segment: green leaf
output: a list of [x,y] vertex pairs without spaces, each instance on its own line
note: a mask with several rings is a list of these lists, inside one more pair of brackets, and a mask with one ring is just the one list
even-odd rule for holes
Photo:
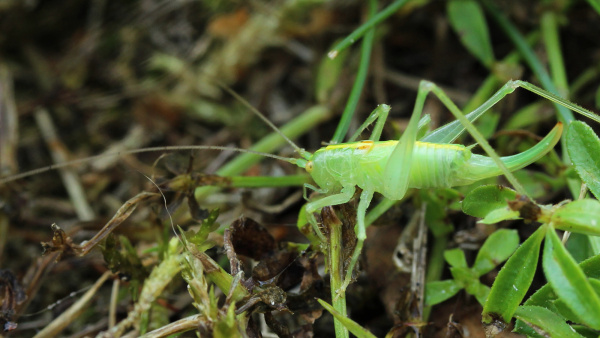
[[[546,284],[532,295],[524,304],[528,306],[541,306],[549,309],[553,311],[558,312],[554,305],[554,300],[556,300],[557,296],[552,288],[549,284]],[[600,278],[600,255],[588,259],[580,263],[579,266],[588,278]],[[531,329],[519,320],[517,320],[514,331],[522,334],[530,334]]]
[[501,207],[503,208],[496,209],[489,212],[480,222],[484,224],[494,224],[503,221],[508,220],[519,219],[520,215],[518,211],[511,210],[507,207]]
[[317,298],[317,301],[329,312],[338,320],[354,335],[359,338],[375,338],[375,336],[364,328],[360,326],[360,325],[349,318],[341,314],[337,311],[328,303],[322,300]]
[[465,287],[476,282],[479,283],[479,277],[472,269],[465,267],[451,267],[450,270],[454,280],[460,285]]
[[[336,86],[340,79],[340,75],[344,68],[345,62],[348,55],[348,50],[344,50],[338,54],[336,58],[332,59],[326,56],[324,56],[319,65],[319,66],[316,78],[315,89],[315,95],[318,103],[326,103],[329,98],[331,90]],[[336,41],[337,44],[340,41]]]
[[583,323],[594,329],[600,329],[600,298],[594,291],[583,271],[569,254],[562,244],[555,231],[552,230],[547,232],[543,258],[543,265],[545,276],[555,292],[559,297]]
[[507,200],[514,200],[517,195],[514,190],[504,187],[496,185],[486,185],[474,189],[463,199],[462,208],[463,212],[469,215],[476,217],[483,218],[491,212],[497,209],[508,207]]
[[600,198],[600,139],[588,125],[580,121],[573,121],[569,126],[567,130],[567,148],[569,156],[574,165],[577,172],[582,180],[585,182],[589,189],[596,198]]
[[470,294],[476,297],[476,298],[481,305],[484,305],[488,296],[490,292],[490,288],[477,280],[476,280],[466,286],[465,290]]
[[600,1],[596,0],[587,0],[587,1],[592,8],[596,11],[599,16],[600,14]]
[[598,200],[590,199],[582,199],[571,202],[559,207],[552,215],[551,220],[556,228],[567,231],[597,236],[600,236],[600,203]]
[[518,232],[515,230],[501,229],[490,235],[480,249],[472,269],[477,272],[480,276],[485,274],[495,268],[499,264],[509,258],[519,246],[519,239]]
[[431,306],[442,302],[450,298],[463,288],[453,280],[444,280],[442,281],[437,281],[431,282],[426,284],[425,293],[425,302],[427,306]]
[[595,255],[591,245],[590,240],[596,239],[600,239],[600,237],[595,237],[589,236],[582,234],[572,232],[566,244],[566,248],[578,264],[591,257]]
[[[560,315],[566,319],[574,323],[581,323],[582,321],[568,306],[563,300],[557,299],[554,303],[555,307]],[[600,281],[597,279],[589,279],[590,284],[594,290],[596,294],[600,294]]]
[[509,259],[499,273],[493,285],[484,307],[482,315],[482,319],[484,323],[490,323],[496,318],[502,318],[506,323],[510,322],[514,312],[524,297],[530,286],[534,276],[539,256],[540,247],[546,231],[546,227],[540,227],[537,231],[532,234],[516,251]]
[[[532,306],[541,306],[555,312],[559,312],[554,305],[554,302],[558,297],[550,285],[546,284],[534,293],[525,303],[525,305]],[[580,263],[579,266],[588,278],[600,278],[600,255],[588,259]],[[530,335],[531,333],[531,328],[519,320],[516,321],[515,328],[515,332]]]
[[473,0],[453,0],[448,2],[447,11],[451,25],[459,37],[464,46],[489,69],[495,61],[489,35],[487,24],[482,10],[477,2]]
[[460,268],[466,268],[467,264],[466,259],[464,253],[461,249],[455,248],[457,249],[453,249],[444,251],[444,257],[450,266]]
[[[565,322],[565,320],[551,311],[545,308],[536,306],[520,306],[515,312],[515,317],[524,322],[536,328],[536,333],[550,337],[562,337],[567,338],[584,337],[579,334]],[[544,332],[539,332],[538,330],[542,330]]]

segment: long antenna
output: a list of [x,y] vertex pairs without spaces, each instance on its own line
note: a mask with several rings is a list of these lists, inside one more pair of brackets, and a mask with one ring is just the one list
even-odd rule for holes
[[182,146],[170,146],[152,147],[128,150],[119,152],[102,154],[92,156],[85,158],[55,164],[14,175],[4,178],[0,178],[0,185],[23,178],[31,176],[45,172],[88,162],[98,159],[111,156],[121,156],[129,154],[135,154],[149,152],[189,150],[225,150],[245,153],[249,153],[271,158],[291,163],[303,168],[306,163],[304,159],[289,158],[252,150],[221,146],[186,145]]
[[290,139],[284,134],[267,118],[257,109],[253,106],[244,98],[238,94],[227,85],[217,80],[215,80],[218,85],[239,101],[257,116],[263,120],[268,126],[276,132],[287,142],[292,146],[299,155],[306,159],[310,158],[311,154],[302,148],[298,146]]

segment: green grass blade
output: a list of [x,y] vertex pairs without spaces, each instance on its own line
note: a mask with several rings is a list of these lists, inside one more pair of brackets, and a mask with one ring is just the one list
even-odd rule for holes
[[225,184],[222,186],[228,187],[247,188],[270,187],[280,187],[301,186],[305,183],[309,183],[312,181],[309,175],[303,174],[305,175],[292,175],[276,177],[264,176],[235,176],[230,178],[230,184]]
[[345,52],[339,54],[337,58],[333,59],[326,56],[323,57],[319,65],[316,78],[314,91],[316,100],[320,104],[325,104],[329,101],[330,95],[339,81],[341,75],[344,70],[346,60],[349,54],[346,50]]
[[354,335],[359,338],[376,338],[376,336],[371,333],[349,318],[341,314],[337,311],[329,304],[321,299],[316,300],[329,312],[338,320],[343,323],[344,326]]
[[546,9],[541,18],[541,29],[543,38],[548,56],[550,69],[554,84],[556,85],[558,93],[562,96],[567,97],[569,94],[567,76],[562,54],[558,29],[558,25],[556,15],[552,10]]
[[[345,107],[344,111],[332,138],[330,142],[334,144],[343,142],[344,138],[347,134],[352,118],[354,114],[365,83],[370,63],[370,57],[372,50],[374,38],[374,27],[366,32],[361,48],[361,57],[359,66],[355,80],[347,103]],[[377,2],[373,0],[369,2],[369,17],[371,18],[375,15],[377,8]]]
[[587,0],[590,6],[600,15],[600,0]]
[[331,58],[335,58],[338,54],[338,53],[351,45],[360,39],[367,31],[381,22],[386,19],[408,2],[408,0],[396,0],[396,1],[374,16],[366,22],[359,27],[333,48],[327,55]]
[[[470,112],[466,116],[469,121],[474,122],[480,116],[486,112],[488,108],[480,108],[490,97],[506,80],[501,78],[494,72],[489,75],[483,82],[469,101],[462,110],[465,112]],[[465,130],[464,126],[457,119],[433,131],[421,139],[420,141],[436,143],[453,143]],[[520,54],[516,51],[513,51],[499,63],[516,67],[517,63],[520,58]],[[538,39],[539,35],[534,33],[528,36],[527,43],[532,44]]]
[[473,0],[450,0],[447,5],[447,12],[451,25],[465,47],[484,65],[488,68],[491,68],[495,61],[487,24],[481,8],[477,2]]
[[[318,124],[331,117],[331,115],[327,107],[318,105],[310,108],[281,128],[281,132],[292,139],[312,129]],[[218,170],[215,174],[222,176],[230,176],[242,174],[250,167],[260,161],[263,157],[252,154],[242,154]],[[271,133],[249,149],[253,150],[268,153],[272,152],[286,144],[283,138],[277,133]],[[220,188],[212,187],[200,187],[195,190],[195,195],[196,199],[200,199],[218,190]]]
[[[481,0],[488,12],[501,27],[513,42],[522,55],[525,60],[545,89],[553,93],[557,94],[558,90],[552,81],[548,73],[541,62],[537,57],[532,49],[524,38],[516,28],[490,0]],[[555,103],[559,118],[559,120],[567,125],[574,120],[574,116],[569,110],[562,107]]]
[[551,229],[546,233],[546,238],[543,257],[543,265],[545,276],[554,291],[559,297],[583,323],[596,330],[600,329],[600,297],[594,291],[583,271],[576,263],[562,244],[555,231]]

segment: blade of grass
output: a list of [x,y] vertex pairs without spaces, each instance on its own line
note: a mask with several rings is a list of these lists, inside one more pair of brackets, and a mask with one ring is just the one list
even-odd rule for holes
[[[317,105],[310,108],[281,128],[281,132],[293,139],[313,129],[315,126],[331,117],[330,111],[324,106]],[[229,176],[238,175],[244,172],[251,166],[259,162],[263,157],[253,154],[241,154],[214,173],[221,176]],[[270,153],[287,144],[281,136],[274,132],[267,136],[250,148],[252,150],[261,152]],[[198,201],[219,189],[218,187],[200,187],[195,190],[195,197]]]
[[333,48],[327,55],[331,58],[335,58],[338,54],[341,51],[348,47],[354,43],[364,35],[365,35],[368,30],[378,24],[382,21],[386,19],[408,2],[408,0],[397,0],[381,11],[359,27]]
[[[527,63],[544,88],[550,92],[555,94],[559,93],[557,89],[545,68],[525,39],[516,28],[502,13],[490,0],[481,0],[484,6],[492,17],[501,27],[512,41],[522,55],[524,59]],[[573,114],[567,109],[555,103],[554,104],[558,113],[559,120],[568,125],[574,118]]]
[[[359,66],[356,77],[349,98],[335,132],[331,140],[332,144],[341,143],[348,131],[352,117],[354,114],[365,83],[370,63],[370,56],[372,51],[374,38],[375,29],[373,27],[366,32],[361,48],[361,57]],[[371,0],[369,3],[369,18],[371,18],[375,15],[377,8],[377,3],[375,0]]]
[[568,98],[569,90],[564,62],[562,54],[558,30],[558,25],[556,20],[556,16],[551,10],[546,10],[543,14],[541,20],[541,27],[542,35],[548,56],[550,69],[553,82],[557,87],[558,95]]

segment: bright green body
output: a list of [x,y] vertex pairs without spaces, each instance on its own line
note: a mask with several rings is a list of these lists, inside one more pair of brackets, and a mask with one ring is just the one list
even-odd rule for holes
[[[378,192],[390,199],[397,199],[397,194],[389,188],[395,186],[384,174],[386,166],[398,141],[385,141],[381,142],[363,141],[329,146],[316,151],[310,161],[307,170],[320,188],[330,193],[338,192],[346,187],[357,186],[364,190]],[[457,186],[470,184],[485,178],[497,176],[502,173],[491,158],[473,153],[464,145],[415,142],[412,155],[412,164],[409,169],[408,188],[439,188]],[[509,170],[513,171],[528,165],[541,157],[557,143],[563,127],[559,125],[535,146],[524,152],[516,155],[501,158]],[[547,151],[540,152],[541,148]]]

